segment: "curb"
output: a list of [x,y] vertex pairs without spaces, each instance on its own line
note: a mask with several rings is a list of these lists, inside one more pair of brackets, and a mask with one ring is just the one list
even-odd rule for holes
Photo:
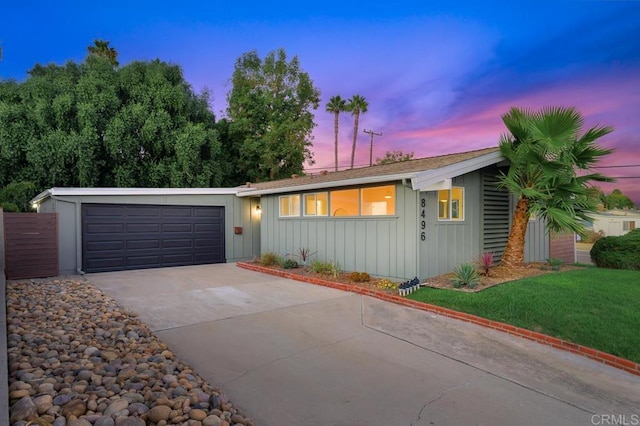
[[236,262],[237,267],[303,282],[319,285],[372,297],[385,301],[412,308],[435,313],[452,318],[479,325],[515,336],[520,337],[575,354],[584,356],[591,359],[625,371],[640,377],[640,364],[605,352],[563,340],[558,338],[500,322],[422,302],[412,300],[399,296],[357,286],[333,282],[313,277],[301,276],[283,271],[275,270],[245,262]]

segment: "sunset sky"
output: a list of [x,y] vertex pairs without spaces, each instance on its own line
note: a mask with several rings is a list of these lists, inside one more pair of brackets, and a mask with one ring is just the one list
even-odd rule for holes
[[[587,125],[612,125],[616,130],[601,142],[617,151],[601,164],[610,167],[597,170],[620,179],[614,184],[602,186],[608,191],[618,187],[640,205],[640,1],[430,2],[316,2],[218,2],[112,1],[107,3],[62,1],[53,3],[26,0],[5,3],[0,13],[0,41],[4,55],[0,64],[0,77],[22,80],[35,63],[63,63],[68,60],[82,61],[94,39],[106,39],[120,54],[120,63],[158,58],[182,66],[185,77],[197,91],[207,88],[212,92],[212,108],[218,118],[224,116],[225,100],[235,60],[243,53],[255,49],[261,56],[282,46],[289,55],[298,55],[304,70],[308,72],[323,96],[316,117],[313,151],[317,163],[309,168],[310,172],[333,168],[333,117],[324,110],[328,98],[338,94],[347,99],[355,93],[367,98],[370,111],[361,117],[356,164],[368,165],[370,137],[361,131],[368,128],[384,135],[375,139],[374,158],[391,149],[400,150],[422,157],[495,146],[504,128],[500,117],[512,106],[531,108],[556,105],[575,106],[585,115]],[[341,167],[348,166],[354,119],[345,113],[340,120]]]

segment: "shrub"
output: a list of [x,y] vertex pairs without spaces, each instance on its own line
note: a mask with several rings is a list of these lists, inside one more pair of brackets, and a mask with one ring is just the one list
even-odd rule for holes
[[369,282],[371,278],[369,274],[365,272],[351,272],[348,277],[351,281],[358,282]]
[[313,262],[312,260],[310,267],[309,266],[310,271],[317,273],[324,274],[331,274],[332,270],[332,263],[330,262],[323,262],[318,260],[314,260]]
[[387,290],[397,290],[399,285],[398,283],[391,280],[384,278],[386,279],[381,279],[377,281],[376,286],[377,288]]
[[459,288],[465,285],[469,288],[475,288],[476,284],[479,282],[480,278],[475,265],[471,263],[463,263],[458,267],[454,269],[454,276],[452,279],[453,284],[455,288]]
[[279,257],[276,253],[272,252],[266,252],[261,255],[260,260],[260,265],[265,266],[271,266],[277,263],[278,263],[278,259]]
[[492,252],[485,252],[479,256],[477,262],[479,266],[483,269],[484,273],[485,276],[489,276],[489,270],[492,265],[493,265],[494,259],[494,253]]
[[298,267],[298,263],[293,259],[289,258],[286,258],[281,264],[280,266],[284,269],[291,269],[296,268]]
[[547,263],[551,266],[552,270],[559,270],[561,265],[565,262],[562,259],[558,258],[549,258],[548,260],[547,258]]
[[625,235],[604,237],[595,242],[590,252],[592,260],[599,267],[618,269],[640,270],[640,228],[632,231]]

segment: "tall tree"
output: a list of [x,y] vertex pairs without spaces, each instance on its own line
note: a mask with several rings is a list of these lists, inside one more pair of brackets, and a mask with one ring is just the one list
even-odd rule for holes
[[380,158],[376,158],[376,165],[380,165],[389,164],[400,162],[407,161],[414,159],[414,152],[405,153],[400,150],[392,150],[385,153],[384,157]]
[[119,62],[117,61],[118,53],[113,47],[109,47],[109,41],[107,41],[98,39],[94,41],[94,46],[88,46],[87,48],[89,55],[93,55],[99,57],[107,59],[113,66],[118,66]]
[[196,94],[185,80],[180,67],[157,60],[149,62],[135,62],[122,67],[114,67],[108,58],[91,55],[81,64],[70,62],[63,65],[34,66],[25,82],[0,81],[0,188],[27,180],[34,184],[34,194],[52,186],[189,187],[220,186],[222,179],[220,144],[206,93]]
[[346,101],[338,95],[332,96],[326,106],[326,111],[334,114],[334,140],[335,162],[335,171],[338,171],[338,151],[339,119],[339,113],[346,111]]
[[611,181],[601,174],[582,174],[613,150],[596,146],[596,141],[612,131],[611,127],[592,127],[582,134],[583,118],[576,108],[550,107],[535,111],[512,108],[502,119],[509,133],[502,134],[499,145],[500,152],[511,163],[508,172],[500,176],[500,185],[510,191],[517,200],[509,237],[502,259],[503,265],[518,266],[523,263],[525,238],[529,216],[533,214],[545,220],[549,230],[583,233],[584,229],[580,220],[588,220],[588,213],[594,210],[594,205],[587,197],[588,183],[594,181]]
[[354,125],[353,138],[350,167],[353,168],[354,164],[356,146],[358,131],[360,114],[365,114],[368,110],[368,103],[365,98],[359,95],[355,95],[348,100],[347,109],[354,117]]
[[605,205],[607,209],[631,209],[635,208],[634,202],[626,195],[622,193],[619,189],[615,189],[609,194],[604,197]]
[[285,52],[282,48],[267,54],[262,60],[256,51],[247,52],[237,59],[232,79],[232,88],[227,96],[228,106],[227,113],[230,120],[230,133],[241,140],[240,158],[236,161],[236,169],[248,179],[252,181],[272,180],[302,173],[304,163],[313,164],[313,155],[311,151],[312,130],[315,126],[313,111],[319,107],[320,93],[307,73],[302,70],[297,55],[289,61]]

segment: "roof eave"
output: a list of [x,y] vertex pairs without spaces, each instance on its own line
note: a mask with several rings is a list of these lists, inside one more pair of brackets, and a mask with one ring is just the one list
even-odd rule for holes
[[43,191],[31,200],[31,204],[38,204],[50,197],[61,196],[118,196],[141,195],[236,195],[247,190],[246,188],[59,188],[55,187]]
[[433,190],[434,186],[441,182],[449,180],[461,175],[475,171],[488,166],[500,163],[504,158],[498,150],[485,155],[456,163],[436,169],[426,170],[416,174],[412,181],[412,189],[420,191],[426,191]]
[[267,195],[297,191],[303,191],[336,187],[359,185],[395,181],[406,179],[411,179],[417,174],[414,172],[396,174],[375,176],[350,179],[336,181],[322,182],[275,188],[263,189],[247,188],[247,191],[238,194],[239,197]]

